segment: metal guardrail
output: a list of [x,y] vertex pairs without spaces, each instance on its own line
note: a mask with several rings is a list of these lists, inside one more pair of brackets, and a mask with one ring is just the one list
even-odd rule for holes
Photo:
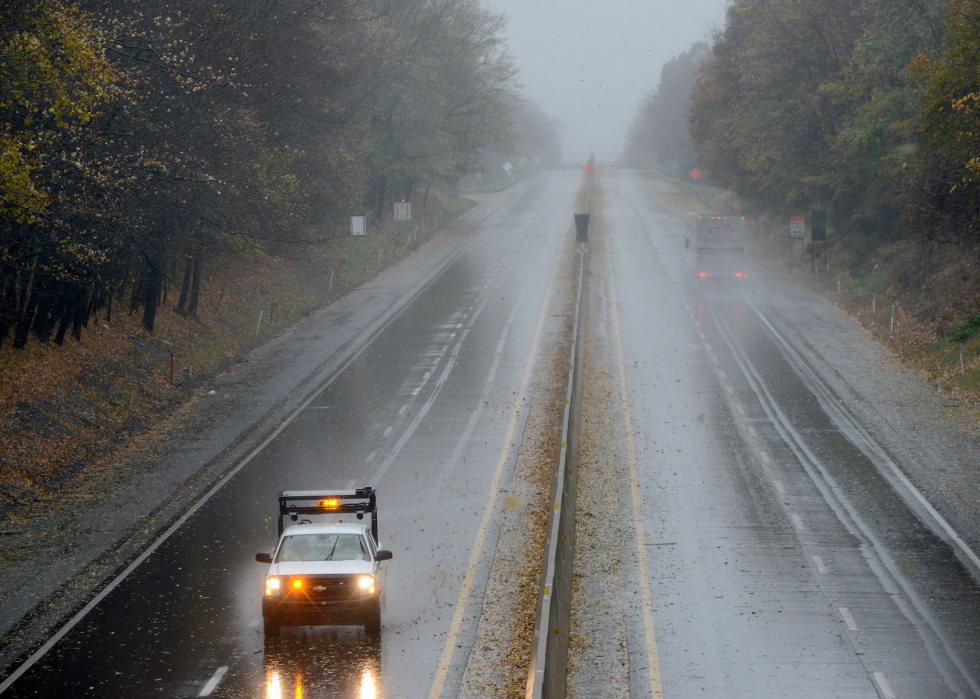
[[[554,476],[539,607],[526,686],[526,699],[564,698],[569,631],[576,506],[578,431],[580,413],[582,344],[588,252],[585,247],[580,264],[561,431],[561,439]],[[592,177],[590,177],[587,210],[591,210]]]

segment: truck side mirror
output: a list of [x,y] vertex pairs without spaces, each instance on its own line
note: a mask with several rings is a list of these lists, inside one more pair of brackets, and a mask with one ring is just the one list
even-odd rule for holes
[[392,559],[393,555],[391,551],[385,550],[378,550],[375,556],[375,561],[383,561]]
[[272,557],[269,553],[265,552],[260,552],[255,555],[255,560],[258,562],[270,564],[272,563]]

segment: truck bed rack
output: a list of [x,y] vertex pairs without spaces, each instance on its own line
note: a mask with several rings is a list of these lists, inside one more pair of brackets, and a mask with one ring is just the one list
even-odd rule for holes
[[362,519],[366,513],[371,515],[371,532],[376,544],[378,543],[378,523],[376,497],[376,491],[369,486],[352,490],[323,490],[281,491],[278,496],[279,504],[278,531],[281,538],[284,528],[284,521],[287,516],[294,521],[301,515],[355,514],[358,519]]

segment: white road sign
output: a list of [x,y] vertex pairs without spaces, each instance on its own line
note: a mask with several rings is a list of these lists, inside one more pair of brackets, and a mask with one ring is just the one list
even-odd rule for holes
[[395,220],[411,220],[411,203],[405,202],[397,202],[394,204]]
[[799,216],[791,217],[790,226],[790,239],[804,239],[804,229],[805,217]]
[[366,216],[362,215],[351,215],[351,236],[366,236]]

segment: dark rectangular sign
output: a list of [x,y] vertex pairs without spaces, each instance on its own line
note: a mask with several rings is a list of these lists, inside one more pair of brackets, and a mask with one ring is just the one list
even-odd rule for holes
[[825,211],[821,210],[815,210],[811,212],[811,241],[826,241],[826,220]]
[[588,242],[589,222],[590,214],[574,214],[576,229],[576,242],[583,243]]

